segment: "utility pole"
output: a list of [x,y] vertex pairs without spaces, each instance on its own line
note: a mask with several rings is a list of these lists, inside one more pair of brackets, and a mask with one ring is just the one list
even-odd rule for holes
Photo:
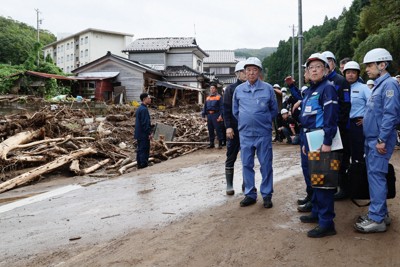
[[295,41],[294,43],[295,28],[294,24],[290,27],[292,27],[292,58],[291,71],[291,75],[294,79],[294,65],[295,59],[294,61],[295,54],[294,52],[295,48],[294,50]]
[[[35,9],[37,16],[37,42],[39,45],[40,41],[40,34],[39,36],[40,30],[40,26],[38,25],[40,25],[42,21],[43,20],[39,19],[39,13],[40,13],[39,9]],[[38,48],[37,55],[37,66],[39,66],[40,52]]]
[[299,75],[298,79],[299,81],[299,89],[302,88],[303,84],[303,40],[302,21],[302,0],[298,0],[298,20],[299,18],[298,25],[298,69]]

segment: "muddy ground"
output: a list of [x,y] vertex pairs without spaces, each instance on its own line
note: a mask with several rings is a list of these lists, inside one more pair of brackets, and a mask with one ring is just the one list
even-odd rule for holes
[[[355,231],[352,226],[357,216],[366,212],[368,208],[358,208],[349,200],[335,202],[337,235],[320,239],[307,238],[306,233],[315,225],[300,223],[295,203],[297,198],[304,196],[304,185],[299,162],[298,147],[281,144],[274,144],[274,168],[275,183],[272,209],[263,209],[261,197],[254,206],[240,208],[239,203],[243,196],[240,190],[240,161],[236,166],[235,186],[236,194],[231,197],[225,195],[224,170],[225,150],[203,150],[158,164],[143,170],[129,173],[113,180],[99,178],[100,182],[83,178],[68,178],[79,184],[98,183],[91,187],[98,190],[112,184],[133,181],[138,181],[133,185],[124,185],[134,194],[140,195],[140,198],[123,199],[119,202],[120,206],[127,206],[127,210],[138,209],[140,213],[121,211],[107,212],[118,216],[109,219],[106,226],[102,226],[91,234],[92,225],[79,234],[80,239],[57,243],[57,232],[62,230],[42,229],[35,225],[33,208],[41,209],[40,203],[29,205],[0,214],[0,222],[3,254],[0,266],[400,266],[400,227],[399,220],[400,212],[399,197],[388,201],[392,224],[386,233],[374,234],[362,234]],[[58,183],[68,184],[68,179],[60,178],[46,181],[2,195],[4,207],[12,198],[41,191],[46,187],[57,187]],[[68,209],[75,210],[74,218],[86,215],[74,206],[68,208],[71,202],[78,201],[79,189],[65,201],[65,207],[58,207],[71,228],[72,219],[68,213]],[[396,150],[391,161],[395,167],[396,173],[400,173],[400,150]],[[37,232],[46,231],[50,235],[39,240]],[[49,210],[49,221],[60,215]],[[86,201],[93,202],[91,193],[87,190]],[[99,205],[96,212],[102,215],[103,207]],[[63,197],[58,197],[51,205],[56,205],[56,201],[62,201]],[[90,214],[92,221],[96,222],[96,214]],[[120,196],[107,196],[114,199],[122,197],[122,191]],[[36,225],[41,220],[36,216]],[[50,205],[48,201],[41,205]],[[80,225],[89,224],[81,221]],[[99,220],[99,224],[107,220]]]

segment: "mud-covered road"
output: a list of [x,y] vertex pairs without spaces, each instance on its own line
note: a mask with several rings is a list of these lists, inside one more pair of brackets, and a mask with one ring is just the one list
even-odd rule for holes
[[[296,209],[295,200],[304,194],[304,184],[300,168],[298,147],[276,143],[274,147],[274,165],[275,191],[273,199],[274,205],[273,209],[263,209],[261,200],[252,207],[240,208],[239,203],[243,196],[241,192],[241,164],[237,162],[235,170],[235,196],[225,196],[224,162],[225,150],[204,150],[157,164],[146,169],[129,173],[117,178],[61,177],[46,179],[36,184],[0,194],[0,223],[1,247],[0,266],[322,266],[400,266],[400,256],[398,252],[400,241],[398,218],[400,210],[398,197],[388,202],[393,222],[386,233],[365,235],[356,233],[351,226],[357,216],[365,212],[367,208],[358,208],[349,201],[337,202],[335,206],[337,215],[335,220],[338,235],[317,240],[306,237],[306,233],[314,225],[301,224],[298,219],[300,215]],[[399,174],[399,149],[391,160]],[[256,177],[259,185],[260,176],[258,172]]]

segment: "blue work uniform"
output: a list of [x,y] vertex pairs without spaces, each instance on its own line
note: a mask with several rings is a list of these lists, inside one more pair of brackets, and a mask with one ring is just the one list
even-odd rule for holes
[[360,161],[364,161],[364,144],[365,140],[363,130],[363,124],[358,125],[356,124],[363,120],[363,119],[367,102],[371,95],[371,91],[368,86],[364,84],[357,81],[351,85],[351,99],[350,122],[350,127],[349,131],[350,135],[350,139],[351,161],[353,162]]
[[[304,96],[301,110],[300,119],[303,129],[301,133],[301,142],[305,147],[306,153],[308,153],[309,149],[306,137],[306,132],[322,128],[324,131],[323,145],[332,146],[332,141],[337,131],[338,105],[338,97],[334,85],[325,78],[320,83],[311,83],[310,87],[303,92]],[[328,228],[334,226],[333,220],[335,216],[334,209],[334,197],[335,189],[325,189],[313,188],[312,205],[312,217],[318,217],[318,222],[321,227]],[[310,176],[308,166],[308,157],[302,153],[302,162],[303,174],[307,176],[307,180],[310,185]]]
[[207,126],[208,128],[210,145],[214,146],[215,135],[215,131],[217,134],[218,140],[220,141],[220,145],[224,138],[220,123],[219,124],[218,118],[219,116],[223,117],[223,101],[222,96],[217,93],[216,93],[207,97],[205,102],[203,111],[202,112],[202,116],[204,119],[207,115]]
[[134,138],[137,139],[137,164],[138,168],[144,168],[148,166],[148,161],[150,149],[150,144],[151,126],[150,117],[148,109],[146,105],[142,103],[136,111],[136,118],[135,125]]
[[[366,161],[370,195],[371,203],[369,207],[369,212],[368,217],[376,222],[381,223],[388,212],[386,200],[387,194],[387,183],[386,176],[388,172],[388,164],[395,147],[397,135],[396,130],[396,126],[400,120],[400,89],[398,83],[387,73],[374,81],[375,86],[372,91],[372,94],[368,102],[364,116],[364,125],[365,147]],[[383,154],[378,153],[376,146],[379,137],[384,142],[387,152]]]
[[225,168],[233,168],[239,152],[240,148],[240,142],[238,128],[238,123],[237,119],[233,116],[232,109],[232,103],[233,95],[237,86],[243,83],[239,78],[235,83],[228,86],[225,90],[223,99],[224,109],[224,121],[226,129],[232,128],[234,133],[233,139],[227,139],[227,150],[226,154],[227,158],[225,164]]
[[262,179],[260,187],[260,191],[263,198],[268,197],[272,197],[273,190],[272,149],[272,122],[278,112],[278,106],[274,91],[271,85],[262,81],[258,80],[253,84],[250,84],[249,81],[243,83],[236,88],[233,97],[233,114],[238,121],[238,126],[241,150],[241,158],[243,166],[243,178],[245,186],[245,195],[256,200],[257,196],[255,189],[254,157],[256,152],[260,164],[260,168]]

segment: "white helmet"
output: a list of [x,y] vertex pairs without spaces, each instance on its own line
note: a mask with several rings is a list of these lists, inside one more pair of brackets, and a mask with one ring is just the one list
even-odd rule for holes
[[245,62],[244,68],[246,68],[248,66],[252,65],[256,66],[260,69],[262,69],[262,64],[260,60],[256,57],[249,57]]
[[308,87],[304,85],[303,87],[302,85],[301,92],[302,92],[307,89],[308,89]]
[[325,63],[326,67],[327,65],[328,67],[329,63],[326,57],[326,56],[320,53],[313,53],[307,60],[305,64],[307,68],[309,64],[313,61],[318,60],[324,63]]
[[374,81],[372,80],[368,80],[367,83],[367,85],[374,85]]
[[246,61],[240,61],[236,64],[235,68],[235,72],[241,71],[244,70],[245,62]]
[[353,61],[348,61],[350,62],[347,62],[344,66],[343,72],[345,73],[346,70],[358,70],[360,73],[360,66],[357,62]]
[[274,83],[273,88],[279,88],[280,89],[281,88],[279,84],[275,84]]
[[281,92],[287,92],[287,88],[286,87],[282,87],[281,90]]
[[332,58],[336,63],[336,59],[333,53],[329,51],[325,51],[322,53],[327,59]]
[[367,53],[364,57],[363,63],[366,64],[374,62],[390,61],[394,60],[393,59],[391,55],[386,49],[380,48],[375,48],[377,49],[373,49],[368,52]]
[[284,113],[288,113],[288,110],[284,108],[281,110],[281,115],[286,114]]

